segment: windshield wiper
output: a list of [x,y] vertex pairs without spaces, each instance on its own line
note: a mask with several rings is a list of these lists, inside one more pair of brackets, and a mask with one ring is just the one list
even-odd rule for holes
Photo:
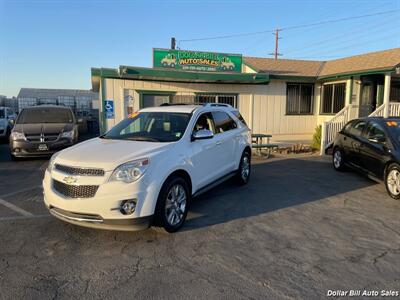
[[129,140],[144,141],[156,142],[160,142],[161,141],[155,138],[142,136],[137,136],[135,137],[128,138]]

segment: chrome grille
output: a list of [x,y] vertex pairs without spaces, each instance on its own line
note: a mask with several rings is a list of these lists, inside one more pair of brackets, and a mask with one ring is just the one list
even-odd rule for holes
[[55,169],[62,172],[70,175],[87,176],[104,176],[105,173],[103,169],[85,168],[72,167],[58,164],[56,164],[55,167]]
[[44,134],[40,135],[36,134],[25,134],[26,139],[31,142],[46,142],[55,141],[58,139],[59,135],[58,133],[53,133],[55,134]]
[[94,197],[97,191],[99,186],[97,185],[69,185],[59,181],[55,180],[53,180],[53,186],[54,190],[68,198],[89,198]]

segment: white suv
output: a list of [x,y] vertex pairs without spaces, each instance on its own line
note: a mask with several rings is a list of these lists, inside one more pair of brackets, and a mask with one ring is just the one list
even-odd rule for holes
[[251,137],[249,129],[238,111],[230,106],[221,104],[208,104],[206,105],[170,105],[143,109],[120,122],[104,135],[81,143],[61,151],[52,156],[43,181],[44,193],[44,201],[51,214],[65,221],[79,225],[106,229],[125,230],[137,230],[147,228],[152,225],[163,227],[167,232],[174,232],[182,226],[186,217],[191,198],[196,196],[227,179],[234,176],[239,184],[245,184],[249,181],[251,153]]

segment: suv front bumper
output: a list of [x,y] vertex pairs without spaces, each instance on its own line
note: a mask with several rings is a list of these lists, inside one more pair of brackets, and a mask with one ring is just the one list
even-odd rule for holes
[[75,213],[67,211],[54,207],[48,207],[50,213],[57,218],[66,222],[76,225],[93,228],[110,230],[129,231],[143,230],[149,228],[152,222],[153,216],[149,216],[132,219],[104,219],[98,215],[94,215]]
[[[47,169],[43,180],[44,200],[46,206],[51,214],[59,219],[76,225],[95,228],[115,230],[132,231],[145,229],[151,226],[155,204],[157,200],[158,191],[155,184],[150,184],[141,178],[138,182],[128,184],[121,182],[108,182],[108,179],[112,172],[106,172],[104,176],[93,177],[91,176],[76,176],[79,185],[84,186],[97,184],[98,188],[94,195],[86,198],[70,198],[58,192],[53,185],[53,181],[65,182],[66,178],[75,177],[55,170],[50,173]],[[136,205],[135,211],[131,214],[123,214],[120,209],[123,202],[129,200],[135,201]]]

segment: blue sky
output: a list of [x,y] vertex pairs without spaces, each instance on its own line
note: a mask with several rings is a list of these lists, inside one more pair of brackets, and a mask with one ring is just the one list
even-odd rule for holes
[[[400,0],[322,1],[283,1],[224,1],[220,0],[182,1],[120,1],[58,0],[18,1],[0,0],[0,95],[16,96],[21,87],[52,88],[75,88],[90,89],[90,67],[116,67],[120,65],[152,66],[152,47],[169,47],[171,35],[181,40],[263,31],[272,29],[381,12],[391,10],[399,10],[388,14],[284,31],[281,32],[280,49],[283,58],[294,58],[327,60],[366,52],[392,48],[400,46]],[[180,42],[179,46],[183,49],[216,51],[266,57],[274,50],[274,35],[267,33],[232,38],[187,42]]]

